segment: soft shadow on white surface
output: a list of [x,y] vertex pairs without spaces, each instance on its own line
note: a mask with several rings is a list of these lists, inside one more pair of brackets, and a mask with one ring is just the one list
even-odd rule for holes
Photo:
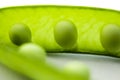
[[55,53],[51,56],[49,56],[48,61],[50,61],[50,63],[52,63],[61,68],[68,62],[71,61],[75,61],[73,60],[78,61],[85,63],[86,64],[87,64],[90,69],[92,78],[91,80],[120,80],[120,58],[109,57],[105,56],[95,55],[79,54],[58,54],[56,53],[55,55]]

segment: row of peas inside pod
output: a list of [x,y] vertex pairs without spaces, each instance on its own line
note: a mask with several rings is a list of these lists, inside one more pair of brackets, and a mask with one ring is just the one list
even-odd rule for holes
[[[76,49],[78,44],[79,45],[80,43],[77,42],[79,38],[80,39],[85,38],[83,37],[79,36],[78,26],[77,28],[76,26],[72,21],[68,20],[61,20],[63,21],[58,21],[54,27],[53,30],[54,39],[57,44],[64,50],[62,51],[66,50],[71,51],[73,49],[77,50]],[[100,38],[100,43],[105,50],[105,51],[109,53],[109,55],[119,56],[120,48],[120,29],[119,25],[115,24],[107,24],[103,26],[102,25],[102,29],[98,31],[100,31],[98,38],[99,36]],[[32,37],[31,32],[27,25],[20,23],[22,24],[17,24],[13,25],[9,33],[10,37],[10,39],[14,44],[19,45],[20,45],[27,42],[32,42],[31,39]],[[89,33],[89,34],[85,39],[86,43],[86,45],[89,44],[87,45],[91,44],[89,42],[93,39],[87,39],[91,37],[88,36],[94,35],[94,30],[93,33]],[[96,36],[95,36],[91,38],[96,38]],[[79,46],[83,46],[85,45],[82,45],[82,44]],[[95,44],[97,48],[97,46],[98,44]],[[82,29],[82,27],[79,28]],[[97,41],[98,43],[99,43],[99,41]],[[94,48],[94,43],[93,46]],[[38,32],[37,34],[39,34]],[[43,33],[42,35],[44,35]],[[37,37],[39,37],[38,35]],[[39,43],[41,43],[40,41]],[[80,48],[79,50],[81,50]]]
[[[24,57],[34,62],[39,63],[39,62],[46,63],[46,56],[47,56],[46,52],[43,47],[34,43],[32,43],[31,38],[32,38],[32,34],[30,29],[29,28],[26,24],[18,23],[20,24],[16,24],[12,26],[9,32],[9,35],[11,42],[18,46],[19,46],[18,53]],[[74,24],[70,21],[66,21],[68,20],[64,21],[61,21],[57,24],[56,25],[54,29],[54,34],[56,42],[62,47],[66,49],[70,49],[70,48],[74,47],[75,43],[76,45],[77,37],[77,30]],[[72,61],[68,63],[67,63],[62,70],[62,73],[66,75],[66,76],[70,76],[74,79],[77,80],[81,79],[82,80],[89,80],[90,78],[90,72],[88,67],[83,63],[76,61]],[[69,35],[69,39],[68,37]]]
[[[32,42],[31,37],[32,39],[32,35],[31,31],[27,25],[25,24],[19,23],[21,24],[16,24],[12,26],[9,32],[9,36],[12,43],[14,43],[16,45],[20,46],[19,49],[19,54],[33,61],[38,62],[40,61],[45,62],[46,58],[46,51],[42,48],[43,47]],[[75,24],[72,21],[68,20],[62,20],[64,21],[59,21],[54,27],[53,34],[54,32],[54,38],[57,44],[63,48],[69,50],[75,47],[76,47],[77,43],[78,36],[79,38],[78,31]],[[100,40],[102,45],[105,49],[107,52],[114,53],[118,54],[119,53],[120,37],[120,27],[118,25],[112,24],[108,24],[103,27],[100,34]],[[82,79],[83,80],[89,80],[89,76],[90,76],[88,67],[85,65],[81,63],[75,61],[75,62],[68,63],[63,70],[64,73],[71,76],[72,77],[76,80]]]

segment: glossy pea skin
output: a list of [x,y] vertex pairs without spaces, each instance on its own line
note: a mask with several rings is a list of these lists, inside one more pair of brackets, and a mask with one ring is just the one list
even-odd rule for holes
[[88,67],[86,67],[88,66],[83,63],[76,61],[70,61],[72,62],[68,62],[67,65],[66,63],[63,69],[64,73],[69,75],[70,76],[74,78],[74,80],[89,80],[90,76],[90,72]]
[[76,44],[77,38],[77,30],[75,24],[74,25],[71,21],[67,20],[62,20],[64,21],[60,21],[55,25],[54,30],[54,34],[55,40],[61,47],[66,48],[71,48]]
[[16,24],[12,26],[9,32],[9,36],[11,41],[15,44],[18,45],[22,45],[20,44],[26,43],[31,41],[31,32],[27,25],[20,23],[18,24]]
[[19,47],[19,54],[20,54],[25,57],[26,57],[31,60],[35,61],[39,61],[37,62],[41,61],[44,62],[46,58],[46,53],[44,49],[40,46],[36,45],[38,44],[31,43],[27,43],[22,45]]
[[104,27],[101,32],[101,42],[103,46],[108,52],[113,53],[113,55],[120,52],[120,26],[118,25],[113,24],[109,24],[105,26]]

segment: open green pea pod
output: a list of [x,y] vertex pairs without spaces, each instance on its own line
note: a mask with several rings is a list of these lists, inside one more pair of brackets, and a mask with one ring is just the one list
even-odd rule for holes
[[[9,63],[5,61],[7,55],[1,54],[3,53],[7,53],[12,52],[10,53],[17,53],[11,51],[17,50],[18,46],[12,44],[17,41],[11,41],[11,40],[8,33],[12,26],[19,23],[27,25],[31,31],[30,33],[28,29],[24,28],[23,28],[25,32],[21,33],[23,36],[27,36],[25,43],[26,42],[30,42],[30,41],[39,45],[46,49],[46,51],[51,52],[71,51],[72,52],[85,52],[99,54],[110,55],[119,57],[120,56],[119,52],[120,34],[119,24],[120,26],[120,12],[118,11],[104,9],[94,8],[82,7],[62,6],[23,6],[19,7],[12,7],[4,8],[0,9],[0,45],[1,55],[5,58],[1,58],[1,62],[7,65],[8,67]],[[13,64],[14,60],[11,60],[11,58],[16,58],[14,59],[16,60],[18,56],[16,56],[13,54],[11,54],[10,58],[8,58],[9,61],[10,59]],[[24,38],[18,32],[18,36],[20,39]],[[39,76],[35,76],[32,78],[35,78],[39,80]],[[29,34],[25,35],[23,34],[27,32],[25,31],[28,30]],[[43,69],[46,69],[43,65],[39,71]],[[33,68],[36,67],[32,61]],[[19,70],[19,66],[18,65],[16,70],[20,71]],[[68,79],[68,77],[63,78],[63,77],[60,79]],[[54,75],[58,73],[56,72],[54,73],[50,73]],[[55,70],[50,68],[48,71],[53,70]],[[59,75],[58,78],[53,78],[56,79],[61,78],[60,77]],[[29,66],[30,64],[29,63],[25,66]],[[9,66],[13,68],[16,66]],[[20,43],[20,44],[24,43],[24,41]],[[7,52],[3,51],[7,49]],[[25,60],[27,64],[27,60],[25,58]],[[32,74],[26,74],[29,76]],[[45,76],[43,76],[43,79],[45,79]],[[20,58],[21,64],[22,62]],[[115,46],[114,44],[115,41]],[[75,79],[70,79],[73,80]]]
[[[65,50],[63,46],[61,47],[56,40],[54,34],[54,29],[57,24],[59,24],[60,21],[64,21],[67,20],[71,22],[70,25],[73,24],[74,28],[76,28],[70,36],[73,34],[75,35],[71,38],[68,40],[70,40],[73,38],[75,38],[70,46],[74,46],[72,45],[75,44],[74,47],[70,48],[69,51],[78,52],[83,52],[96,53],[96,54],[100,52],[100,54],[106,54],[102,52],[107,52],[106,47],[104,47],[104,43],[105,45],[106,43],[104,40],[104,34],[100,37],[101,34],[104,28],[107,25],[111,24],[116,25],[119,27],[120,23],[120,15],[119,11],[110,10],[104,9],[90,8],[86,7],[82,7],[56,6],[24,6],[22,7],[14,7],[4,8],[0,10],[0,34],[1,39],[0,42],[2,46],[2,44],[6,44],[10,45],[12,44],[9,38],[8,33],[12,26],[18,23],[22,23],[26,25],[30,28],[32,35],[32,42],[34,42],[42,46],[48,51],[63,51]],[[115,32],[118,33],[120,31],[117,29],[118,31],[116,32],[114,29],[114,34]],[[109,30],[107,31],[109,35]],[[65,42],[66,37],[65,39],[63,39]],[[115,27],[117,26],[112,26]],[[63,28],[65,27],[60,27]],[[103,40],[103,44],[102,43]]]

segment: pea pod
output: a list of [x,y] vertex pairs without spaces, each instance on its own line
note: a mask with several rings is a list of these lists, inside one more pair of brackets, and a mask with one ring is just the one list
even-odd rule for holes
[[18,7],[12,7],[4,8],[0,9],[0,38],[1,38],[0,42],[1,44],[5,44],[12,45],[8,36],[8,31],[11,27],[12,26],[17,23],[23,23],[29,26],[30,29],[32,33],[32,42],[34,42],[40,45],[46,49],[48,51],[54,51],[52,52],[59,51],[64,51],[64,49],[59,46],[55,40],[54,35],[53,29],[57,22],[61,20],[69,20],[74,24],[76,25],[76,28],[78,32],[78,38],[76,43],[76,47],[70,51],[77,52],[86,52],[100,54],[105,54],[106,50],[101,43],[100,35],[101,33],[102,28],[107,24],[113,24],[120,25],[120,12],[118,11],[111,10],[107,9],[94,8],[84,7],[64,6],[20,6]]
[[48,64],[40,62],[39,63],[27,58],[28,57],[25,57],[17,52],[17,50],[15,50],[9,51],[10,47],[9,49],[4,47],[5,48],[1,48],[0,51],[0,56],[1,54],[0,59],[0,63],[4,64],[4,65],[13,70],[16,71],[21,74],[33,80],[74,80],[73,78],[69,77],[68,76],[64,74],[56,68],[51,66]]

